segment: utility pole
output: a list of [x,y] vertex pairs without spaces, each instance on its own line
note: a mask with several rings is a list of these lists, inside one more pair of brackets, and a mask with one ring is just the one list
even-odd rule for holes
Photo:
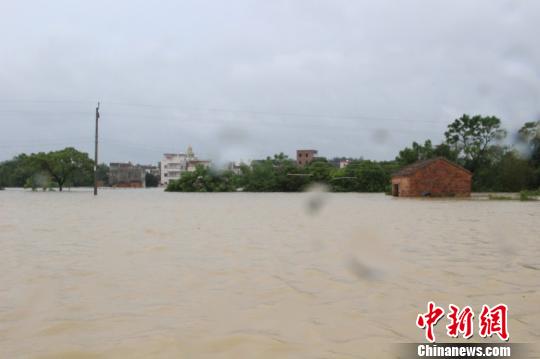
[[95,152],[94,173],[94,196],[97,196],[98,193],[97,188],[97,176],[98,156],[98,122],[100,115],[99,116],[99,111],[100,103],[98,102],[97,104],[95,118]]

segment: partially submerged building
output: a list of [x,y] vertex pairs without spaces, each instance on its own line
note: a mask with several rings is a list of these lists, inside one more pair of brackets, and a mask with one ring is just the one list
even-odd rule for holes
[[139,166],[133,164],[129,162],[127,163],[110,163],[109,170],[109,185],[112,187],[135,188],[141,188],[145,187],[145,170]]
[[182,153],[165,153],[160,163],[160,167],[161,177],[160,183],[163,185],[167,185],[171,180],[176,180],[180,178],[182,171],[185,171],[187,166],[187,155]]
[[161,178],[160,183],[163,185],[167,185],[171,181],[180,179],[183,173],[195,171],[197,166],[209,167],[211,165],[211,161],[198,159],[195,155],[191,146],[189,146],[186,153],[165,153],[160,163],[160,170]]
[[148,173],[154,176],[159,178],[160,176],[160,166],[158,163],[158,166],[150,165],[138,165],[139,167],[143,169],[145,173]]
[[470,197],[472,180],[472,173],[466,169],[442,157],[438,157],[430,159],[416,162],[403,168],[392,175],[391,183],[392,187],[392,195],[402,197],[428,196],[439,197]]

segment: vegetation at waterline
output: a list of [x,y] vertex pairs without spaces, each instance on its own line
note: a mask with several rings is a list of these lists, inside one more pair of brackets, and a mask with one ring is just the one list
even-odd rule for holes
[[[422,144],[416,142],[400,151],[394,161],[384,161],[380,162],[361,159],[353,160],[344,168],[337,168],[335,159],[316,158],[313,162],[304,167],[297,166],[293,160],[282,154],[259,161],[254,161],[251,166],[243,166],[238,174],[229,171],[219,172],[212,169],[198,168],[193,172],[185,174],[180,180],[171,182],[167,188],[168,191],[189,191],[212,192],[240,190],[258,192],[269,192],[278,191],[287,192],[303,190],[313,182],[324,183],[334,192],[379,192],[388,191],[391,174],[403,166],[434,157],[444,157],[465,167],[473,173],[473,190],[482,192],[515,192],[538,189],[540,185],[540,121],[525,123],[516,135],[512,144],[506,144],[502,141],[507,137],[507,131],[502,128],[500,119],[493,116],[474,116],[464,115],[449,124],[442,143],[435,145],[428,139]],[[528,195],[520,195],[524,199]]]
[[[0,188],[9,187],[22,187],[34,190],[40,189],[47,190],[57,190],[61,191],[66,187],[76,187],[93,186],[94,180],[93,167],[94,161],[90,159],[87,153],[81,152],[73,148],[69,147],[61,150],[44,153],[20,154],[12,159],[0,163]],[[110,167],[102,163],[97,166],[97,181],[100,186],[109,184]],[[145,175],[145,183],[146,187],[157,187],[159,184],[159,177],[147,172]]]
[[509,195],[508,195],[491,194],[487,197],[491,200],[504,200],[502,201],[509,200],[517,200],[518,198],[513,197]]
[[28,155],[24,154],[19,155],[11,160],[0,163],[0,186],[5,187],[22,187],[36,189],[41,188],[45,190],[56,188],[61,192],[65,186],[87,186],[93,184],[93,162],[88,155],[73,148],[69,147],[59,151],[43,152]]
[[540,200],[540,189],[536,190],[524,190],[520,192],[520,200],[523,201],[531,201]]
[[500,194],[491,194],[487,197],[491,200],[509,200],[532,201],[536,201],[540,200],[540,189],[538,190],[524,190],[519,192],[517,196],[512,195]]
[[[295,161],[282,153],[241,167],[239,172],[221,171],[199,167],[193,172],[184,173],[180,180],[170,182],[167,191],[189,191],[212,192],[234,191],[271,192],[276,191],[291,192],[303,190],[312,183],[325,183],[330,190],[338,192],[379,192],[388,191],[391,174],[402,167],[420,160],[441,156],[458,163],[473,172],[473,190],[481,192],[522,192],[521,198],[536,198],[535,192],[529,192],[540,188],[540,121],[526,123],[511,137],[511,141],[503,141],[509,135],[501,126],[501,121],[494,116],[464,115],[451,123],[444,134],[444,141],[435,145],[429,139],[421,143],[413,142],[411,146],[400,150],[394,161],[373,161],[353,158],[345,168],[339,168],[339,159],[328,160],[324,158],[317,158],[305,167],[298,167]],[[93,182],[93,162],[87,155],[71,147],[63,150],[33,154],[21,154],[10,160],[0,163],[0,187],[19,187],[51,189],[69,186],[91,186]],[[103,164],[97,166],[98,181],[107,184],[109,168]],[[145,179],[147,187],[157,185],[157,178],[148,174]]]
[[356,191],[361,192],[383,192],[388,185],[391,171],[397,169],[394,163],[380,163],[361,160],[352,162],[346,167],[341,169],[337,168],[323,158],[318,158],[305,167],[298,167],[295,162],[282,153],[264,160],[254,161],[251,166],[243,165],[240,169],[240,173],[234,173],[230,171],[219,172],[212,169],[200,166],[194,171],[183,174],[179,180],[171,182],[166,190],[170,191],[199,192],[224,192],[241,190],[251,192],[295,192],[300,191],[310,184],[315,182],[328,184],[333,191],[342,192]]

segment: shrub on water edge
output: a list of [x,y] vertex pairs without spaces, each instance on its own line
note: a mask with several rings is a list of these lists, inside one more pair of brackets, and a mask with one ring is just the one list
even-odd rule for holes
[[520,192],[520,197],[518,198],[522,201],[536,201],[540,195],[540,189],[536,190],[532,190],[532,191],[525,190]]

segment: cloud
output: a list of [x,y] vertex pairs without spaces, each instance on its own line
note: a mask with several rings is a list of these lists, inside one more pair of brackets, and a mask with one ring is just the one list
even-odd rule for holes
[[[407,2],[321,1],[163,1],[156,4],[140,1],[128,1],[75,3],[60,0],[44,3],[37,1],[3,3],[0,31],[7,35],[0,45],[3,56],[0,60],[0,144],[0,161],[23,151],[47,150],[68,144],[92,152],[94,102],[102,100],[102,157],[106,161],[158,162],[162,152],[184,151],[189,143],[202,155],[228,154],[257,158],[283,151],[293,156],[295,148],[307,146],[319,149],[319,154],[329,157],[338,155],[390,160],[405,145],[428,138],[439,142],[447,124],[463,112],[499,115],[508,129],[516,128],[538,115],[540,49],[534,36],[540,29],[536,16],[540,9],[538,2],[482,1]],[[222,128],[241,128],[248,141],[241,144],[241,152],[233,144],[216,142],[216,135]]]

